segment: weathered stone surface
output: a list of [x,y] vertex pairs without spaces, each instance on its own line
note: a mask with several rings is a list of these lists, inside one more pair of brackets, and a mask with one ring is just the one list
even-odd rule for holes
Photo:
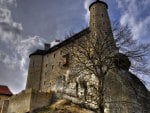
[[52,93],[46,93],[37,91],[32,89],[28,89],[28,90],[23,91],[20,93],[16,95],[15,95],[9,99],[9,102],[6,106],[5,104],[5,108],[6,108],[8,109],[2,112],[3,113],[24,113],[29,112],[37,108],[49,105],[50,104],[50,100],[52,96]]
[[123,70],[119,70],[115,69],[108,72],[107,76],[105,78],[104,100],[105,102],[105,111],[107,111],[107,113],[119,113],[123,111],[125,112],[123,113],[150,113],[150,94],[145,87],[141,81],[134,75],[129,72]]
[[4,95],[0,95],[0,111],[1,111],[4,100],[8,100],[10,96]]

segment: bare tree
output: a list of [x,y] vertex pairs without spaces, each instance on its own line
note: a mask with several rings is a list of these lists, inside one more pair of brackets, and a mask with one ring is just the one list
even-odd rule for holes
[[117,47],[119,48],[120,52],[124,53],[125,55],[129,57],[130,60],[132,65],[131,64],[130,70],[135,73],[138,74],[150,75],[150,67],[148,65],[148,58],[150,55],[150,42],[144,43],[143,43],[136,39],[133,39],[133,38],[130,28],[127,26],[129,25],[122,27],[118,24],[114,24],[114,28],[113,30],[114,36],[116,43]]
[[[123,69],[128,71],[128,70],[130,66],[131,71],[140,73],[145,74],[149,74],[150,70],[147,66],[146,62],[146,58],[150,53],[150,43],[144,44],[142,44],[132,38],[132,34],[128,26],[125,27],[115,26],[114,30],[113,28],[114,36],[115,38],[113,39],[112,35],[108,33],[104,33],[101,29],[99,35],[95,34],[97,33],[92,33],[86,34],[82,37],[80,39],[76,40],[67,46],[65,51],[69,51],[71,64],[70,67],[73,72],[74,75],[78,76],[81,74],[90,74],[94,74],[97,78],[99,82],[98,88],[94,87],[101,93],[98,93],[99,100],[98,98],[97,102],[101,113],[104,113],[104,85],[105,77],[109,71],[110,70],[114,69],[115,66],[119,69]],[[121,53],[118,52],[120,51]]]
[[105,34],[101,32],[101,35],[98,35],[95,33],[86,34],[81,38],[73,42],[66,47],[66,51],[69,51],[70,56],[72,61],[70,67],[74,74],[74,75],[78,76],[78,75],[82,74],[86,75],[86,73],[90,74],[94,74],[97,78],[99,82],[98,89],[97,87],[99,93],[98,94],[99,99],[97,101],[101,113],[103,113],[104,109],[103,97],[104,95],[104,82],[105,76],[109,70],[114,68],[115,66],[114,61],[114,57],[116,60],[117,49],[115,46],[112,38],[111,35],[107,34]]

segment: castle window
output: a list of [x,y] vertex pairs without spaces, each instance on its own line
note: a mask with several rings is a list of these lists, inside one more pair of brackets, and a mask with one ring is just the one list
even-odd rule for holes
[[59,62],[59,66],[61,66],[61,62]]
[[49,64],[46,64],[46,68],[48,65]]
[[33,60],[32,66],[33,64],[33,68],[35,64]]
[[60,55],[62,55],[62,53],[64,52],[60,51]]
[[105,22],[102,22],[103,25],[105,25]]
[[102,17],[104,17],[104,14],[101,14]]
[[95,23],[93,23],[93,26],[95,26]]
[[63,65],[64,67],[68,67],[69,65],[69,54],[64,55],[62,56],[63,58]]
[[56,55],[57,54],[54,54],[54,59]]
[[52,65],[52,69],[54,69],[54,65]]
[[44,81],[44,85],[46,85],[46,81]]
[[95,32],[93,34],[95,37],[97,33]]
[[48,57],[50,55],[47,55],[47,59]]

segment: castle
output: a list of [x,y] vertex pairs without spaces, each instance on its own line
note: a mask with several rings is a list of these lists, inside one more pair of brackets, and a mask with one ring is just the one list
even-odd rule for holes
[[[82,104],[88,108],[96,112],[105,113],[150,113],[150,94],[145,87],[141,81],[134,75],[129,72],[130,62],[128,58],[125,55],[121,54],[115,44],[108,14],[107,10],[108,6],[105,2],[97,0],[89,6],[90,14],[90,21],[89,28],[87,28],[51,48],[49,44],[45,44],[45,50],[38,50],[31,54],[30,55],[30,61],[27,80],[26,89],[20,93],[11,97],[9,100],[4,101],[3,106],[1,113],[27,113],[31,112],[35,109],[52,104],[53,96],[52,92],[55,92],[60,98],[64,98],[72,101],[73,103]],[[105,61],[104,64],[99,64],[97,59],[96,62],[98,65],[97,67],[102,65],[102,71],[107,71],[104,78],[101,74],[98,78],[98,76],[94,76],[97,74],[92,73],[88,70],[81,69],[85,66],[80,66],[77,67],[75,57],[77,55],[71,55],[72,48],[78,48],[73,50],[78,56],[82,57],[83,51],[79,51],[78,47],[79,43],[81,45],[87,44],[87,48],[97,44],[101,47],[104,42],[105,53],[101,48],[97,48],[98,52],[101,53],[101,59],[106,59],[108,56],[112,58],[113,62],[110,61],[110,59]],[[85,59],[86,67],[90,64],[88,59]],[[93,49],[88,49],[92,54],[96,51]],[[100,90],[99,85],[102,84],[103,88],[104,89]],[[99,103],[103,103],[102,104],[103,108],[101,109]],[[82,72],[77,74],[78,70],[82,70]],[[100,99],[99,100],[101,94],[103,96],[102,100]],[[125,64],[121,65],[122,61]],[[92,59],[95,57],[94,53]],[[72,45],[78,45],[73,47]],[[116,60],[117,58],[117,66],[116,64]],[[93,45],[90,44],[91,41]],[[103,81],[100,80],[103,79]],[[100,102],[99,101],[104,101]]]

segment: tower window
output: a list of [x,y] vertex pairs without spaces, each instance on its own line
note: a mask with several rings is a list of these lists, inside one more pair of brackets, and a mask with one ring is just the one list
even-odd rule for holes
[[95,23],[93,23],[93,26],[95,26]]
[[69,65],[69,54],[64,55],[62,56],[63,58],[63,65],[64,67],[68,67]]
[[44,85],[46,85],[46,81],[44,81]]
[[104,17],[104,14],[101,14],[102,17]]
[[52,65],[52,69],[54,69],[54,65]]
[[60,51],[60,55],[62,55],[62,53],[64,52]]
[[105,25],[105,22],[102,22],[103,25]]
[[59,66],[61,66],[61,62],[59,62]]
[[56,55],[57,54],[54,54],[54,59]]
[[33,68],[35,64],[33,60],[32,66],[33,64]]

